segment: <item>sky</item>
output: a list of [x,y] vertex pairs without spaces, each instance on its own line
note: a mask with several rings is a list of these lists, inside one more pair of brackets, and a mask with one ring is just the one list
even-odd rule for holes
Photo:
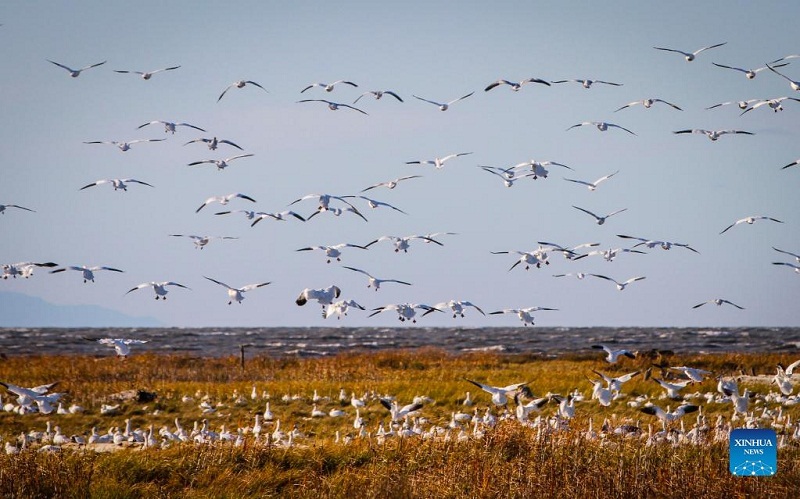
[[[94,283],[83,283],[79,273],[37,270],[32,278],[0,280],[0,292],[25,294],[58,305],[90,305],[175,326],[400,326],[392,311],[368,317],[371,309],[405,301],[432,305],[453,299],[470,301],[486,312],[537,306],[559,309],[534,313],[537,326],[642,326],[671,327],[800,326],[800,274],[771,262],[793,262],[772,247],[800,254],[800,167],[780,168],[800,157],[800,102],[787,100],[781,113],[764,106],[742,115],[735,104],[707,110],[712,104],[758,98],[800,97],[782,77],[765,70],[749,81],[742,73],[711,64],[753,68],[800,51],[795,34],[800,5],[795,2],[437,2],[222,2],[86,2],[7,2],[0,10],[1,107],[0,204],[19,204],[36,212],[8,209],[0,218],[0,263],[53,261],[61,265],[110,266],[125,273],[99,272]],[[402,209],[406,214],[352,200],[368,221],[351,214],[322,213],[307,222],[263,220],[253,228],[243,214],[213,215],[229,208],[277,212],[309,193],[353,195],[372,184],[408,175],[421,175],[392,189],[376,188],[364,194]],[[617,234],[687,243],[700,254],[680,248],[622,255],[610,263],[595,255],[572,262],[555,253],[544,268],[509,268],[518,257],[498,251],[533,251],[541,240],[567,246],[599,242],[597,249],[630,248],[636,241],[617,238]],[[299,308],[293,301],[303,289],[334,285],[368,311],[353,310],[341,320],[323,319],[315,302]],[[454,232],[438,238],[442,246],[415,240],[407,253],[395,253],[388,242],[343,250],[342,261],[327,263],[323,253],[297,248],[344,243],[364,245],[384,235],[403,235]],[[478,165],[506,168],[532,159],[567,164],[572,170],[552,165],[548,178],[522,179],[509,188]],[[471,308],[463,318],[437,312],[420,319],[418,326],[521,326],[515,314],[483,316]],[[529,84],[516,93],[504,85],[487,92],[483,88],[500,78],[557,80],[590,78],[623,85]],[[325,99],[348,104],[369,90],[392,90],[404,99],[362,97],[357,106],[369,115],[300,99]],[[229,307],[225,290],[202,276],[237,286],[271,281]],[[176,281],[192,289],[171,288],[166,301],[154,300],[152,290],[125,291],[149,281]],[[135,178],[155,186],[132,185],[125,193],[103,185],[81,190],[86,184],[108,178]],[[343,268],[343,264],[413,285],[385,283],[378,292],[367,288],[366,277]],[[672,134],[683,129],[740,129],[755,135],[726,135],[713,142],[699,134]],[[622,291],[603,279],[552,276],[580,272],[606,275],[619,281],[645,275]],[[194,212],[208,197],[236,192],[256,199],[255,203],[240,199]],[[222,145],[216,152],[187,140],[214,136],[234,141],[244,152]],[[465,152],[472,154],[449,160],[442,169],[405,163]],[[198,250],[189,239],[168,234],[231,236]],[[656,46],[691,51],[724,41],[726,45],[700,53],[693,62]],[[151,138],[165,141],[136,144],[128,151],[86,141],[123,141]],[[160,125],[138,126],[156,120],[190,123],[208,132],[180,127],[173,136]],[[222,170],[189,162],[247,154]],[[593,192],[562,178],[592,180],[620,171]],[[659,98],[682,107],[681,112],[666,105],[619,107],[644,98]],[[636,133],[583,126],[567,129],[583,121],[609,121]],[[601,214],[627,208],[600,226],[573,205]],[[113,70],[145,71],[181,65],[147,80]],[[413,96],[444,102],[475,92],[443,112]],[[76,68],[109,61],[74,78],[48,60]],[[781,219],[740,225],[719,234],[733,222],[755,214]],[[343,79],[359,86],[337,85],[331,93],[307,85]],[[316,200],[305,200],[290,207],[306,217],[317,209]],[[779,71],[800,81],[800,57]],[[719,297],[744,307],[692,306]],[[257,81],[267,92],[252,85],[221,92],[238,79]]]

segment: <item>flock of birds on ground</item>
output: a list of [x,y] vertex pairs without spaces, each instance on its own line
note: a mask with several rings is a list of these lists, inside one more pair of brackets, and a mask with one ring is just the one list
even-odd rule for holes
[[[195,405],[200,417],[188,431],[176,417],[173,426],[133,428],[131,418],[124,419],[124,426],[112,426],[100,433],[95,426],[83,434],[66,435],[48,419],[46,429],[31,431],[5,441],[5,451],[12,455],[28,448],[50,453],[73,447],[105,451],[126,448],[165,448],[183,443],[193,445],[218,444],[290,447],[328,440],[344,445],[356,439],[373,439],[381,445],[389,438],[415,438],[440,441],[472,441],[480,439],[500,421],[513,421],[536,430],[537,439],[553,435],[595,441],[602,445],[616,445],[616,437],[637,439],[647,445],[707,445],[728,440],[731,428],[772,428],[780,435],[779,446],[800,445],[800,425],[788,412],[800,402],[800,393],[794,393],[800,359],[787,366],[779,364],[773,377],[722,376],[701,368],[669,365],[662,357],[643,372],[613,365],[625,358],[636,358],[635,353],[602,345],[592,345],[603,352],[610,369],[590,369],[595,377],[586,377],[592,387],[588,396],[578,388],[568,393],[535,396],[527,381],[500,387],[466,378],[462,381],[481,390],[475,398],[467,390],[464,397],[454,401],[437,401],[421,394],[405,405],[392,395],[369,391],[359,396],[340,387],[338,398],[319,395],[315,388],[313,395],[283,394],[278,400],[253,385],[250,398],[234,389],[233,395],[215,398],[201,392],[179,398],[182,412]],[[76,415],[86,410],[76,402],[66,407],[62,401],[63,393],[51,392],[58,382],[29,388],[0,382],[16,400],[3,403],[0,396],[0,410],[17,414]],[[579,408],[594,404],[606,408],[623,405],[637,410],[645,420],[611,414],[597,429],[590,414],[585,432],[572,423]],[[155,401],[156,394],[142,391],[116,395],[116,404],[102,403],[98,415],[111,420],[128,410],[119,400],[144,404]],[[622,386],[638,376],[657,384],[664,391],[659,395],[625,393]],[[246,425],[233,428],[223,423],[232,419],[234,409],[247,410]],[[310,420],[330,420],[332,428],[316,427],[309,432],[302,426]],[[739,387],[742,382],[761,382],[759,391]],[[694,414],[695,421],[688,430],[683,416]],[[702,408],[720,413],[712,423]],[[152,416],[165,416],[145,405],[140,408]],[[762,392],[767,379],[779,389]],[[208,419],[218,418],[221,424],[215,429]],[[730,418],[723,416],[726,404],[731,408]],[[291,430],[280,424],[294,419]],[[716,379],[716,390],[707,386]]]
[[[596,371],[590,398],[606,408],[619,399],[662,422],[661,432],[632,423],[616,424],[608,418],[596,432],[591,423],[584,435],[587,440],[602,439],[608,432],[646,438],[648,443],[703,443],[726,438],[731,425],[739,421],[750,427],[769,425],[782,429],[783,437],[800,441],[800,426],[782,412],[799,401],[791,384],[800,360],[784,369],[781,365],[773,380],[780,390],[758,398],[765,403],[760,414],[752,412],[749,403],[756,395],[747,388],[741,393],[735,379],[719,377],[718,390],[684,395],[680,392],[712,373],[691,367],[661,367],[681,374],[653,379],[664,389],[664,398],[681,402],[676,408],[658,406],[646,395],[630,398],[621,391],[624,383],[644,373],[631,372],[619,377]],[[369,436],[384,439],[395,436],[465,440],[479,438],[500,419],[512,419],[535,426],[542,433],[565,430],[574,416],[577,403],[589,401],[579,390],[564,395],[550,394],[535,398],[526,382],[499,387],[471,380],[464,380],[490,395],[497,414],[488,405],[482,415],[477,409],[453,413],[450,421],[439,424],[424,417],[426,405],[434,402],[423,397],[403,407],[389,395],[370,394],[360,399],[343,391],[338,402],[314,396],[308,417],[351,417],[341,406],[351,405],[355,411],[352,433],[335,437],[342,440]],[[248,441],[290,446],[304,438],[297,424],[290,432],[282,428],[266,400],[266,411],[255,416],[252,426],[213,431],[206,418],[187,431],[176,419],[174,429],[132,429],[128,419],[125,427],[112,427],[108,432],[66,436],[57,427],[21,435],[18,443],[5,442],[6,453],[14,453],[33,443],[51,451],[65,444],[135,443],[147,447],[164,447],[180,442],[206,443],[225,440],[240,446]],[[400,207],[365,195],[369,191],[392,189],[423,176],[414,174],[366,186],[356,195],[317,193],[300,196],[280,211],[268,212],[233,209],[215,212],[219,216],[242,216],[253,226],[264,220],[305,223],[318,216],[355,216],[366,221],[365,207],[405,213]],[[542,268],[550,264],[549,255],[559,254],[571,262],[598,256],[609,263],[624,254],[644,254],[640,248],[679,248],[699,253],[687,243],[621,234],[617,237],[634,245],[600,250],[595,242],[572,246],[540,241],[536,249],[496,251],[492,254],[513,255],[515,261],[508,270]],[[66,409],[59,402],[63,394],[50,392],[53,384],[28,388],[0,382],[17,399],[2,406],[3,410],[18,413],[63,414],[83,412],[76,404]],[[386,241],[398,253],[407,253],[413,242],[445,247],[446,236],[458,236],[451,232],[404,236],[384,235],[364,244],[347,243],[302,247],[296,251],[321,252],[328,263],[341,261],[344,250],[367,250]],[[371,316],[391,311],[404,323],[437,312],[463,318],[468,308],[486,316],[484,309],[469,301],[455,299],[436,304],[394,303],[372,308]],[[531,160],[507,167],[479,165],[480,169],[511,188],[516,182],[547,179],[552,168],[574,169],[560,162]],[[352,299],[344,299],[339,285],[302,289],[295,301],[300,307],[311,301],[321,306],[323,317],[345,317],[350,310],[367,308]],[[49,273],[80,272],[84,282],[94,282],[97,271],[124,272],[118,268],[100,265],[59,265],[53,262],[22,262],[2,265],[4,279],[31,276],[36,268],[53,268]],[[231,156],[190,162],[189,166],[214,165],[220,172],[252,156],[232,140],[214,136],[191,139],[182,145],[203,144],[212,152],[225,147],[241,151]],[[619,83],[589,79],[545,80],[537,77],[516,82],[500,79],[485,87],[484,92],[505,87],[516,93],[525,87],[575,83],[588,90],[594,85],[623,86]],[[356,105],[364,96],[379,100],[387,96],[399,104],[407,101],[392,89],[361,92],[351,104],[326,99],[310,98],[297,101],[303,104],[324,104],[330,111],[343,110],[369,115]],[[743,73],[750,80],[763,71],[788,81],[791,90],[800,92],[800,84],[783,73],[798,55],[788,55],[753,70],[713,63],[718,67]],[[762,108],[780,112],[785,104],[799,98],[781,97],[719,103],[707,109],[736,104],[744,114]],[[266,281],[236,287],[206,275],[205,280],[226,289],[228,304],[241,303],[247,293],[271,283]],[[729,421],[719,420],[712,426],[695,401],[732,404],[733,416]],[[80,190],[107,185],[122,193],[132,186],[154,188],[149,182],[133,178],[105,178],[83,185]],[[373,434],[361,413],[371,401],[377,401],[391,413],[387,423],[380,422]],[[553,277],[593,278],[612,283],[620,292],[646,277],[642,275],[620,280],[603,274],[572,272]],[[515,314],[524,325],[533,325],[535,312],[558,310],[550,307],[534,306],[493,310],[489,315]],[[367,287],[378,291],[383,284],[408,286],[412,283],[396,278],[376,277],[373,273],[350,265],[342,268],[367,277]],[[182,283],[168,280],[140,283],[126,292],[152,288],[156,300],[166,299],[170,287],[189,289]],[[329,83],[312,83],[299,91],[304,95],[320,92],[342,94],[340,87],[362,88],[352,81],[340,80]],[[195,211],[218,204],[257,202],[252,196],[238,192],[208,197]],[[191,123],[155,120],[137,126],[142,130],[161,125],[170,138],[180,130],[207,131]],[[672,133],[704,135],[713,142],[726,135],[754,135],[743,129],[682,129]],[[407,161],[408,165],[438,169],[473,152],[459,152],[431,159]],[[167,141],[161,138],[120,141],[91,140],[85,144],[112,145],[124,153],[141,144]],[[123,359],[141,339],[101,338],[97,342],[114,348]],[[594,127],[601,132],[615,130],[636,136],[635,131],[607,121],[584,121],[566,128]],[[475,91],[444,103],[412,94],[413,98],[447,112],[452,106],[465,105]],[[212,242],[236,237],[169,233],[170,237],[189,239],[200,250]],[[762,222],[785,223],[771,216],[753,215],[737,220],[721,230],[720,235],[738,226]],[[623,208],[602,215],[580,206],[572,206],[600,226],[628,209]],[[239,80],[228,85],[217,98],[218,103],[230,92],[251,87],[264,92],[269,91],[253,80]],[[655,97],[627,103],[614,112],[640,105],[648,109],[658,103],[680,112],[680,106]],[[564,178],[594,191],[617,175],[619,170],[594,180]],[[774,247],[775,251],[794,260],[773,262],[800,273],[800,254]],[[54,61],[48,61],[76,79],[86,71],[104,65],[106,61],[76,69]],[[137,74],[144,80],[181,68],[173,66],[151,71],[115,70],[122,74]],[[606,352],[608,363],[634,356],[631,352],[595,345]],[[200,408],[204,415],[214,414],[229,402],[202,400]],[[721,43],[692,52],[656,47],[660,51],[678,52],[691,62],[702,52],[726,45]],[[693,305],[693,309],[709,304],[743,307],[725,298],[714,298]],[[0,205],[0,215],[11,209],[34,212],[32,208],[9,203]],[[685,431],[682,416],[697,412],[696,425]],[[297,211],[312,199],[317,205],[315,211],[305,216]],[[558,406],[553,415],[528,418],[549,405]],[[103,406],[101,414],[112,416],[119,407]],[[474,404],[469,391],[462,402],[466,407]],[[251,403],[237,393],[233,404]],[[327,411],[317,409],[326,403],[335,406]],[[800,164],[799,159],[782,167],[786,169]],[[252,399],[263,401],[254,388]],[[184,403],[194,403],[194,398],[186,396]],[[680,423],[680,430],[670,426],[672,422]]]

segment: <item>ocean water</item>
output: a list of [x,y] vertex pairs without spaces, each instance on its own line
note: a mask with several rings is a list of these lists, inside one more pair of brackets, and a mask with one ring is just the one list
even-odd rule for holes
[[0,355],[113,355],[113,349],[90,340],[106,337],[148,340],[146,344],[133,346],[134,352],[176,353],[210,357],[239,355],[241,345],[245,345],[246,355],[293,356],[323,356],[346,352],[366,352],[395,349],[438,348],[454,354],[478,351],[493,351],[501,353],[535,353],[552,356],[589,351],[592,344],[602,343],[632,351],[671,350],[677,353],[768,352],[800,352],[800,328],[538,328],[515,327],[511,328],[91,328],[0,328]]

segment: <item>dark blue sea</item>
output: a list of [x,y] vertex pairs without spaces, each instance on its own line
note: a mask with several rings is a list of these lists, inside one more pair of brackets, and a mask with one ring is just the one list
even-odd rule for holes
[[602,343],[635,351],[671,350],[677,353],[770,352],[800,352],[800,328],[545,328],[516,328],[93,328],[0,328],[0,355],[113,355],[113,349],[90,341],[105,337],[147,340],[146,344],[133,346],[134,352],[151,352],[167,354],[186,354],[207,357],[238,355],[243,344],[247,355],[319,357],[348,352],[369,352],[396,349],[438,348],[454,354],[482,351],[514,354],[531,353],[553,356],[589,351],[592,344]]

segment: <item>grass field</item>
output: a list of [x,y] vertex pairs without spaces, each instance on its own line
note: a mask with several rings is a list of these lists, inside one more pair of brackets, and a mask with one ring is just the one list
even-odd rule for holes
[[[655,405],[676,407],[680,401],[660,400],[661,386],[639,375],[622,386],[623,397],[604,408],[590,398],[592,369],[614,375],[650,369],[654,361],[704,368],[726,377],[744,373],[773,374],[778,362],[788,363],[797,359],[783,355],[718,355],[625,359],[613,367],[596,355],[550,359],[522,355],[476,354],[452,356],[433,349],[302,359],[253,358],[241,367],[238,358],[195,358],[182,356],[138,355],[122,361],[109,357],[10,357],[0,360],[0,380],[22,386],[34,386],[58,380],[64,407],[77,403],[85,409],[81,414],[18,414],[0,411],[0,437],[13,443],[19,434],[45,430],[48,421],[67,435],[87,436],[93,426],[100,434],[125,424],[144,432],[153,424],[157,445],[143,450],[140,444],[107,445],[118,452],[94,452],[94,445],[65,444],[60,452],[37,452],[38,442],[16,455],[0,455],[0,497],[660,497],[795,497],[800,483],[800,442],[793,434],[800,411],[791,398],[776,399],[776,386],[757,382],[755,378],[740,379],[740,385],[760,394],[751,401],[752,423],[766,428],[776,424],[785,444],[779,448],[778,473],[773,477],[733,477],[728,471],[728,442],[715,441],[717,416],[731,424],[732,405],[691,395],[717,391],[715,378],[682,390],[689,403],[700,405],[707,430],[697,444],[683,437],[700,422],[694,413],[670,425],[672,437],[660,436],[661,422],[628,404],[648,396]],[[527,381],[535,397],[577,391],[584,395],[570,421],[553,419],[559,404],[550,401],[525,424],[504,416],[506,409],[492,405],[489,396],[464,378],[498,386]],[[389,413],[376,398],[393,395],[402,406],[418,396],[429,399],[418,413],[425,435],[378,437],[379,424],[389,429]],[[242,445],[206,438],[207,443],[171,442],[157,433],[164,426],[174,433],[176,418],[188,430],[205,419],[213,432],[242,430]],[[118,404],[107,397],[125,390],[145,390],[157,396],[148,403],[122,402],[116,415],[100,415],[102,404]],[[462,430],[446,430],[454,412],[484,415],[488,406],[498,421],[494,426],[479,424],[479,436],[468,422]],[[252,432],[256,414],[263,413],[268,401],[274,416],[256,440]],[[353,427],[356,411],[348,400],[351,393],[365,399],[363,431]],[[345,417],[311,417],[313,391],[323,398],[317,404],[319,410],[342,409]],[[284,432],[298,431],[291,444],[266,438],[279,423]],[[626,435],[613,431],[625,425],[640,428]],[[462,405],[467,390],[476,404],[470,408]],[[214,410],[204,414],[198,406],[204,399]],[[508,414],[514,415],[514,400],[508,402]],[[343,403],[338,399],[342,388],[348,397]],[[652,368],[651,376],[661,377],[660,369]],[[16,397],[3,393],[4,404]],[[744,416],[732,425],[745,425]],[[594,435],[587,436],[591,420]]]

